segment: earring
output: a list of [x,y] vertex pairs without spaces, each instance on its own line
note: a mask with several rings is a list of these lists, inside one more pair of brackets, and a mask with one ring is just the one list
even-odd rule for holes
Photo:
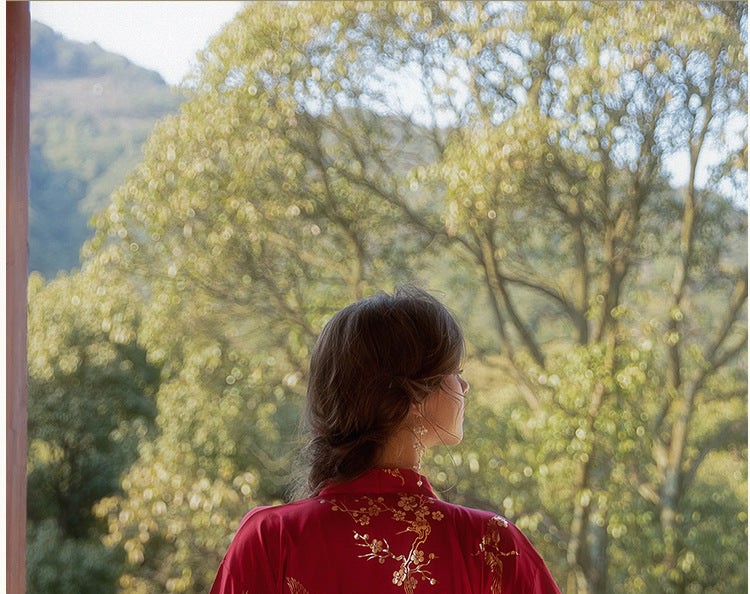
[[[417,461],[412,468],[415,472],[420,473],[421,469],[421,459],[426,450],[426,448],[422,442],[422,437],[428,433],[427,428],[420,422],[416,427],[412,428],[412,432],[416,439],[414,446],[417,457]],[[421,475],[417,483],[418,486],[422,486]]]

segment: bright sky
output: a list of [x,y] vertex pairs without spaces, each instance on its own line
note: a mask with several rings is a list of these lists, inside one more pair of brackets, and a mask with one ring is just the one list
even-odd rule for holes
[[30,1],[31,18],[49,26],[67,38],[86,43],[94,41],[104,49],[124,56],[137,65],[159,72],[169,84],[176,85],[189,70],[195,59],[196,52],[204,48],[209,40],[242,8],[243,2],[237,1]]
[[[245,3],[237,1],[33,1],[29,4],[32,19],[44,23],[70,39],[87,43],[94,41],[106,50],[125,56],[133,63],[159,72],[168,83],[174,85],[179,83],[195,61],[195,54],[235,16]],[[667,159],[667,170],[671,173],[673,185],[681,185],[687,181],[687,154],[681,154]],[[699,185],[705,182],[706,162],[699,173]],[[745,203],[746,197],[740,197],[739,202]]]

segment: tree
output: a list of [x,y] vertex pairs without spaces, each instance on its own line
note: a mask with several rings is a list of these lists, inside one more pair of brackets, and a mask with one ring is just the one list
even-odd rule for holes
[[[244,504],[281,499],[285,476],[273,460],[292,451],[285,438],[299,405],[309,347],[329,314],[373,288],[415,276],[450,294],[459,286],[466,295],[455,304],[474,310],[468,328],[479,381],[474,439],[437,477],[438,486],[455,485],[446,497],[503,511],[531,533],[567,592],[602,592],[615,583],[634,591],[731,591],[747,583],[741,554],[746,536],[726,534],[719,557],[705,550],[709,535],[745,514],[742,493],[746,488],[746,213],[722,193],[746,185],[746,8],[712,3],[422,3],[250,4],[208,47],[190,85],[193,97],[151,135],[142,164],[115,196],[89,249],[92,267],[140,286],[148,307],[138,334],[169,375],[158,397],[162,435],[143,459],[138,482],[107,506],[111,537],[126,539],[144,573],[127,577],[141,589],[199,590],[211,579],[204,550],[193,551],[166,528],[182,513],[169,481],[227,494],[207,507],[218,526],[232,525]],[[146,487],[164,497],[165,518],[140,531],[148,504],[137,497]],[[687,184],[678,192],[669,187],[666,162],[674,155],[687,155]],[[721,496],[715,520],[699,523],[705,483]],[[139,543],[159,537],[166,556],[144,555]],[[737,476],[716,476],[708,462],[736,469]],[[715,568],[738,566],[722,583],[714,582]],[[187,439],[188,459],[174,455],[179,438]],[[396,82],[417,88],[407,100]],[[242,483],[247,469],[261,482]],[[198,404],[184,407],[188,388]],[[197,532],[212,516],[198,514]],[[706,169],[711,151],[720,163]],[[223,542],[214,531],[209,548]]]
[[147,362],[145,351],[135,343],[132,331],[132,315],[122,294],[113,307],[113,292],[82,274],[60,277],[46,285],[38,274],[32,274],[29,284],[29,426],[28,514],[29,542],[27,553],[30,592],[70,592],[91,588],[114,592],[122,563],[120,552],[104,547],[99,539],[103,526],[92,510],[99,500],[119,491],[121,476],[138,456],[137,444],[151,432],[156,411],[151,397],[158,379],[158,369]]

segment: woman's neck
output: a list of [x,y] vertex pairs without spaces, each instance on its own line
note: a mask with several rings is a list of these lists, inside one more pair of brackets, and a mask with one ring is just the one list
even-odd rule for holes
[[420,443],[419,436],[407,427],[402,427],[391,436],[387,441],[375,465],[378,468],[407,468],[419,470],[421,459],[425,450],[424,446]]

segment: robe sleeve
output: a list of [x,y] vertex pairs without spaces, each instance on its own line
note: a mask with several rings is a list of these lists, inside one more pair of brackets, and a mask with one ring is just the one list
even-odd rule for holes
[[268,508],[255,508],[245,516],[221,564],[209,594],[233,594],[272,593],[281,591],[277,583],[279,562],[279,541],[278,534],[274,534],[274,518],[263,512]]
[[239,576],[232,573],[231,569],[225,565],[224,560],[222,562],[209,594],[245,594],[249,590],[240,581]]
[[516,575],[512,591],[527,594],[560,594],[560,590],[551,575],[543,560],[523,533],[510,523],[518,554]]

